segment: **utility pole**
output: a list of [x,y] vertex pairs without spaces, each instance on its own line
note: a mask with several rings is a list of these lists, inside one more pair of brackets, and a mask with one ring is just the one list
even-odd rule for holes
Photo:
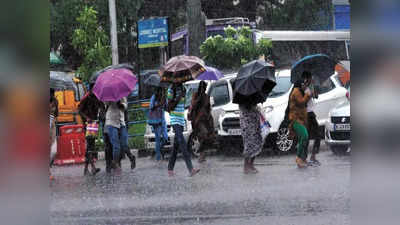
[[118,47],[117,30],[116,15],[116,11],[115,0],[109,0],[109,4],[110,24],[110,33],[111,37],[112,57],[112,64],[115,65],[119,64],[118,53]]
[[201,0],[187,0],[186,10],[186,14],[188,23],[189,55],[192,55],[200,57],[200,46],[202,43],[206,38],[205,16],[203,15],[202,11]]

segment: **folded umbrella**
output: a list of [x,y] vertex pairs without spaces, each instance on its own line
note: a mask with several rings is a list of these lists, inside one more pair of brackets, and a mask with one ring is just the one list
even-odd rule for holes
[[218,80],[224,77],[224,75],[217,69],[212,67],[206,66],[205,67],[206,71],[200,74],[199,75],[196,79],[199,80]]
[[118,69],[111,69],[107,70],[99,75],[94,85],[93,92],[99,100],[104,101],[110,101],[114,102],[118,101],[124,97],[127,97],[134,89],[137,82],[137,77],[131,72],[133,71],[123,68]]
[[166,88],[170,85],[168,83],[162,82],[161,83],[161,78],[160,76],[156,74],[153,74],[149,76],[144,82],[144,84],[149,85],[147,86],[161,87]]
[[161,82],[178,83],[183,83],[190,80],[196,79],[196,77],[206,70],[204,62],[199,58],[195,56],[180,55],[180,56],[173,57],[160,69],[159,73],[161,77]]
[[321,83],[328,79],[332,75],[333,75],[335,71],[335,67],[337,63],[334,59],[324,54],[317,54],[313,55],[310,55],[303,58],[298,61],[292,66],[291,71],[291,82],[294,83],[301,78],[301,76],[304,71],[309,71],[312,75],[314,80],[318,81]]
[[255,60],[251,62],[242,66],[239,71],[238,74],[233,83],[234,94],[233,99],[233,103],[241,104],[245,104],[249,103],[254,104],[260,103],[265,101],[268,95],[276,84],[275,74],[275,70],[274,66],[268,63],[263,60]]

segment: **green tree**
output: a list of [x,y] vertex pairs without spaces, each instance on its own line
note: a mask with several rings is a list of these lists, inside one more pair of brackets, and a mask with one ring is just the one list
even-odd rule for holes
[[257,58],[262,55],[267,57],[271,54],[272,42],[268,40],[264,39],[261,40],[256,44],[253,42],[250,28],[244,27],[238,29],[228,26],[225,30],[226,39],[219,35],[207,38],[200,47],[200,51],[204,59],[207,63],[215,66],[222,69],[230,69],[237,68],[246,63]]
[[[151,17],[166,16],[170,18],[171,27],[171,31],[175,33],[175,28],[186,24],[186,8],[185,6],[186,0],[118,0],[116,2],[119,55],[120,62],[136,62],[138,58],[136,55],[136,36],[137,30],[136,23],[139,19],[143,19]],[[82,58],[72,45],[72,34],[78,25],[76,19],[79,15],[79,13],[85,6],[92,7],[98,12],[97,16],[99,25],[101,26],[107,35],[109,35],[109,14],[108,1],[104,0],[51,0],[50,3],[50,41],[51,39],[50,47],[54,50],[60,50],[62,57],[74,68],[79,67],[82,62]],[[142,64],[154,61],[158,58],[159,54],[158,49],[154,48],[145,50],[145,54],[141,54]]]
[[273,0],[258,0],[257,17],[259,21],[258,27],[259,29],[274,30],[311,30],[320,29],[325,30],[332,26],[332,4],[331,0],[287,0],[283,1]]
[[97,16],[97,11],[90,7],[85,6],[77,18],[78,26],[74,31],[72,38],[72,44],[77,51],[83,58],[82,63],[78,69],[78,74],[82,77],[84,81],[88,81],[92,73],[105,67],[111,65],[111,51],[109,45],[109,41],[108,37],[105,32],[102,28],[98,23]]

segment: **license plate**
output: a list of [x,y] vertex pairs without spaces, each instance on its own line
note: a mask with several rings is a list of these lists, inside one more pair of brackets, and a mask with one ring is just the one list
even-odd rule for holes
[[351,125],[349,124],[335,124],[335,130],[340,131],[346,131],[351,130]]
[[229,129],[228,132],[230,135],[241,135],[241,129]]

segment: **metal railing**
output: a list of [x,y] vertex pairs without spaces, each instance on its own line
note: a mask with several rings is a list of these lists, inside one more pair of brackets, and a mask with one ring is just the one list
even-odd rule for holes
[[150,100],[151,99],[142,99],[144,100],[128,101],[128,120],[129,118],[128,127],[129,146],[132,148],[141,149],[145,148],[144,143],[144,137],[146,130],[148,111]]

